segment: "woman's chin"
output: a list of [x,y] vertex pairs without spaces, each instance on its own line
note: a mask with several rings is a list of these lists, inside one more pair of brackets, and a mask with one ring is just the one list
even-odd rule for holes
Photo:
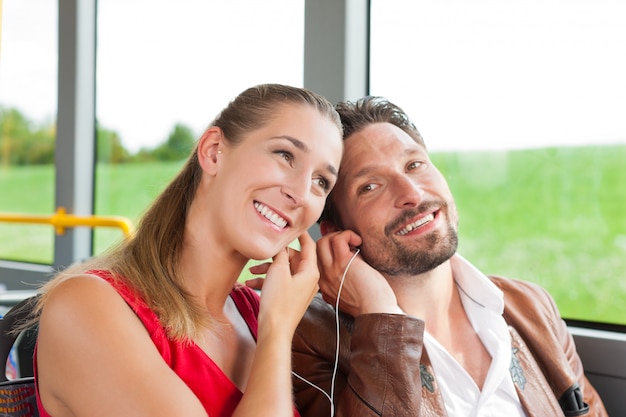
[[258,239],[254,245],[247,244],[244,255],[249,258],[255,260],[264,260],[273,258],[278,253],[283,250],[297,240],[300,234],[305,233],[302,230],[299,234],[296,232],[292,232],[287,235],[283,236],[278,240],[271,241],[268,239]]
[[283,246],[274,246],[271,248],[267,247],[263,248],[251,248],[247,255],[250,259],[259,261],[264,260],[272,259],[279,251],[284,249],[287,245]]

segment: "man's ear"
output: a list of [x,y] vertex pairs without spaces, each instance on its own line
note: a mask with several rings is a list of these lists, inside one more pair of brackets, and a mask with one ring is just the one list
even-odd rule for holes
[[321,236],[322,235],[323,236],[329,233],[333,233],[334,232],[339,231],[335,224],[329,221],[323,221],[319,224]]
[[203,134],[199,140],[197,153],[199,163],[203,170],[209,174],[214,175],[217,173],[218,161],[219,157],[224,150],[223,133],[219,127],[214,126],[207,129]]

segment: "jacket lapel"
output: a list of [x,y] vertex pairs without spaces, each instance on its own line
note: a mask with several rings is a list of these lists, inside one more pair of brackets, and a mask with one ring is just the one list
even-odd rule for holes
[[[563,417],[564,415],[558,403],[552,394],[552,390],[531,353],[522,339],[515,329],[509,326],[512,348],[511,364],[509,370],[521,403],[529,417]],[[447,413],[434,373],[427,351],[423,349],[420,367],[420,373],[422,389],[422,398],[421,415],[425,417],[446,417]]]
[[420,371],[422,390],[421,416],[426,417],[447,417],[448,415],[446,411],[444,402],[439,389],[429,357],[425,349],[423,349],[420,364]]
[[560,416],[564,416],[563,411],[554,397],[552,390],[531,353],[518,333],[513,327],[509,326],[509,331],[511,335],[512,353],[510,372],[520,400],[529,417]]

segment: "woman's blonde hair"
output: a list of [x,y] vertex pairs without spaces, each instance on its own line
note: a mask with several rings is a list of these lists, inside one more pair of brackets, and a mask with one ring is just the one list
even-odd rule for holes
[[[171,339],[184,341],[197,336],[201,326],[207,324],[198,306],[192,302],[192,296],[184,289],[180,263],[187,215],[202,176],[196,148],[179,173],[147,210],[141,220],[134,236],[100,256],[67,269],[42,287],[43,294],[35,311],[36,318],[45,304],[46,292],[63,280],[92,269],[101,269],[111,271],[114,277],[130,286],[146,303],[156,313]],[[311,106],[335,123],[341,135],[342,127],[339,117],[332,104],[325,98],[307,89],[277,84],[264,84],[247,89],[235,98],[217,117],[210,125],[220,127],[227,141],[234,146],[242,142],[248,132],[258,129],[270,122],[284,104]]]

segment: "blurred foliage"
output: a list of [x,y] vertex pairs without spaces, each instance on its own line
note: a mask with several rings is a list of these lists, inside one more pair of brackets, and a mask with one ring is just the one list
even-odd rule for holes
[[[0,107],[0,166],[19,165],[47,165],[54,164],[55,152],[56,124],[52,122],[36,123],[30,120],[17,109]],[[189,156],[195,145],[195,136],[190,128],[182,124],[176,124],[168,135],[167,139],[153,148],[142,148],[134,154],[124,147],[122,139],[118,133],[103,126],[96,121],[96,152],[97,162],[115,164],[134,162],[161,161],[175,161],[182,160]]]
[[15,109],[11,109],[0,108],[0,162],[2,166],[13,165],[37,165],[53,163],[54,159],[54,142],[56,131],[55,127],[48,124],[38,125],[29,120],[21,113]]

